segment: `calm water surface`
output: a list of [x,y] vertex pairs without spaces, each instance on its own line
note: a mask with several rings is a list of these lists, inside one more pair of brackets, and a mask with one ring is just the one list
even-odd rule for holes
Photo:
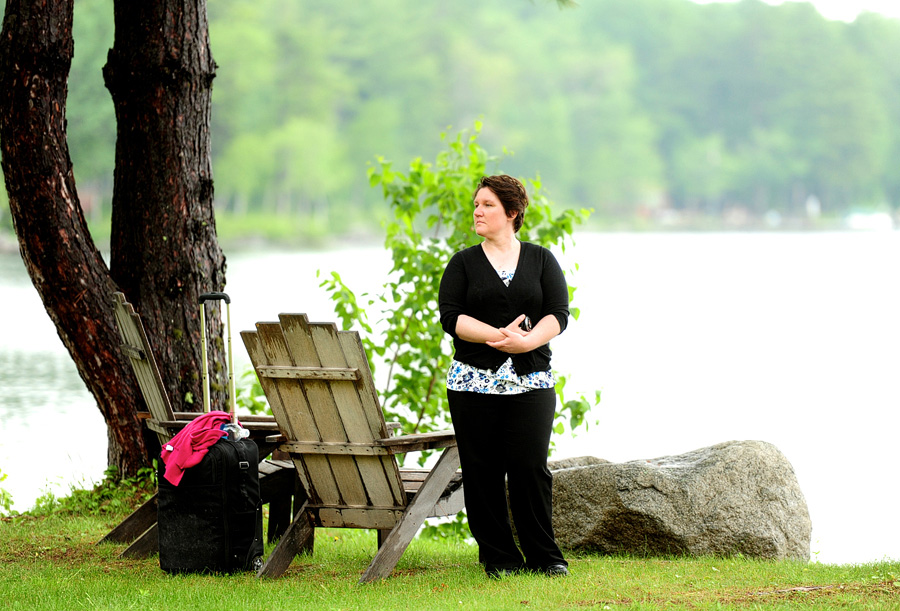
[[[587,434],[557,439],[557,457],[591,455],[615,461],[651,458],[688,451],[732,439],[759,439],[775,444],[794,465],[813,520],[812,550],[816,561],[851,564],[900,557],[900,529],[894,516],[897,505],[895,451],[900,409],[900,288],[895,267],[900,258],[900,232],[879,233],[751,234],[583,234],[561,259],[564,268],[580,267],[570,278],[582,316],[554,343],[554,367],[571,377],[567,392],[602,389],[603,399]],[[16,509],[26,510],[45,489],[61,492],[102,478],[107,451],[104,423],[63,348],[17,256],[0,255],[0,281],[5,313],[0,319],[0,470],[9,476],[0,486],[13,493]],[[338,271],[355,291],[377,293],[389,266],[389,257],[380,247],[360,247],[324,253],[241,253],[230,256],[228,273],[237,369],[250,365],[237,333],[260,320],[276,319],[279,312],[306,312],[314,320],[334,320],[333,310],[319,286],[316,271]]]

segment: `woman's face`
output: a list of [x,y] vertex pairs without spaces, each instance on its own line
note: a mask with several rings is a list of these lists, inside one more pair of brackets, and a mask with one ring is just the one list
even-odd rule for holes
[[484,187],[478,190],[474,199],[474,210],[473,215],[475,231],[480,237],[494,237],[508,233],[515,233],[513,227],[514,217],[508,217],[506,211],[499,199],[490,188]]

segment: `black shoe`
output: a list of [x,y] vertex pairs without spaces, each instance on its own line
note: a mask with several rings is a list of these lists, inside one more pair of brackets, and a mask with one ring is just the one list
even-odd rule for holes
[[551,577],[560,577],[569,575],[566,565],[562,564],[553,564],[543,568],[543,572],[546,576]]

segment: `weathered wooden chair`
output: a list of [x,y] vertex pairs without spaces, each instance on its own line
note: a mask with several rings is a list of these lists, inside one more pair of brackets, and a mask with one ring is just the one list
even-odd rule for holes
[[[427,517],[453,515],[463,509],[462,481],[454,432],[450,431],[393,437],[389,435],[364,351],[357,332],[338,331],[334,324],[310,323],[304,314],[281,314],[279,322],[256,324],[257,331],[246,331],[241,334],[264,391],[281,430],[284,442],[280,447],[292,458],[308,498],[258,574],[261,578],[281,576],[297,553],[312,550],[315,527],[378,529],[379,549],[359,582],[367,582],[388,576]],[[394,454],[444,448],[436,465],[431,470],[400,469]]]
[[[121,291],[113,294],[114,313],[122,341],[121,349],[131,363],[148,411],[139,414],[145,421],[146,426],[157,434],[160,444],[165,444],[169,439],[200,414],[196,412],[174,412],[168,397],[140,317]],[[270,503],[269,541],[283,534],[291,518],[290,503],[295,475],[291,462],[267,460],[260,463],[260,485],[263,502]],[[155,495],[103,538],[100,542],[123,542],[132,544],[122,553],[122,557],[144,557],[158,551],[158,540],[156,528],[157,500]],[[276,444],[265,439],[279,430],[276,421],[270,416],[240,416],[241,424],[250,431],[250,436],[258,443],[261,457],[268,456]]]
[[[157,434],[161,444],[165,443],[186,425],[200,414],[196,412],[175,412],[167,394],[140,317],[121,291],[114,293],[114,312],[119,332],[122,339],[121,350],[128,357],[133,369],[148,411],[138,415],[144,418],[146,426]],[[277,422],[270,416],[259,416],[247,415],[240,418],[244,427],[249,429],[253,438],[258,441],[264,441],[265,437],[278,432]],[[261,454],[266,448],[260,447]]]

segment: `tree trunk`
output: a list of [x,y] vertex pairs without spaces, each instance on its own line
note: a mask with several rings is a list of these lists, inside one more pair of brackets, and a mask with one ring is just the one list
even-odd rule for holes
[[134,416],[139,399],[133,377],[119,355],[119,341],[112,313],[111,294],[114,288],[106,265],[91,239],[75,187],[65,130],[67,80],[73,50],[72,29],[72,0],[52,0],[40,5],[27,0],[8,0],[0,40],[0,138],[2,162],[12,218],[27,271],[89,391],[93,394],[109,427],[109,462],[128,475],[146,463],[141,425]]
[[[175,411],[199,410],[201,393],[198,294],[223,289],[225,261],[215,235],[209,153],[210,88],[215,69],[209,51],[205,0],[177,0],[115,3],[116,39],[103,72],[116,108],[118,126],[110,270],[89,235],[75,187],[65,130],[67,80],[73,51],[72,28],[73,0],[7,0],[0,42],[0,146],[12,217],[25,265],[62,340],[105,419],[109,432],[109,462],[127,477],[146,464],[150,446],[136,414],[144,405],[132,372],[121,356],[111,303],[111,292],[120,287],[142,316]],[[222,352],[221,323],[213,316],[209,329],[212,361],[221,372]],[[223,374],[214,377],[213,388],[224,390]],[[223,390],[213,395],[220,405]]]
[[[225,262],[215,234],[209,136],[211,89],[215,66],[210,53],[205,0],[159,0],[151,1],[115,0],[115,40],[104,69],[105,82],[112,95],[118,121],[110,267],[113,278],[141,314],[175,411],[193,411],[201,409],[199,293],[223,290]],[[211,380],[214,407],[223,407],[225,390],[220,317],[211,316],[208,328],[211,340]]]

